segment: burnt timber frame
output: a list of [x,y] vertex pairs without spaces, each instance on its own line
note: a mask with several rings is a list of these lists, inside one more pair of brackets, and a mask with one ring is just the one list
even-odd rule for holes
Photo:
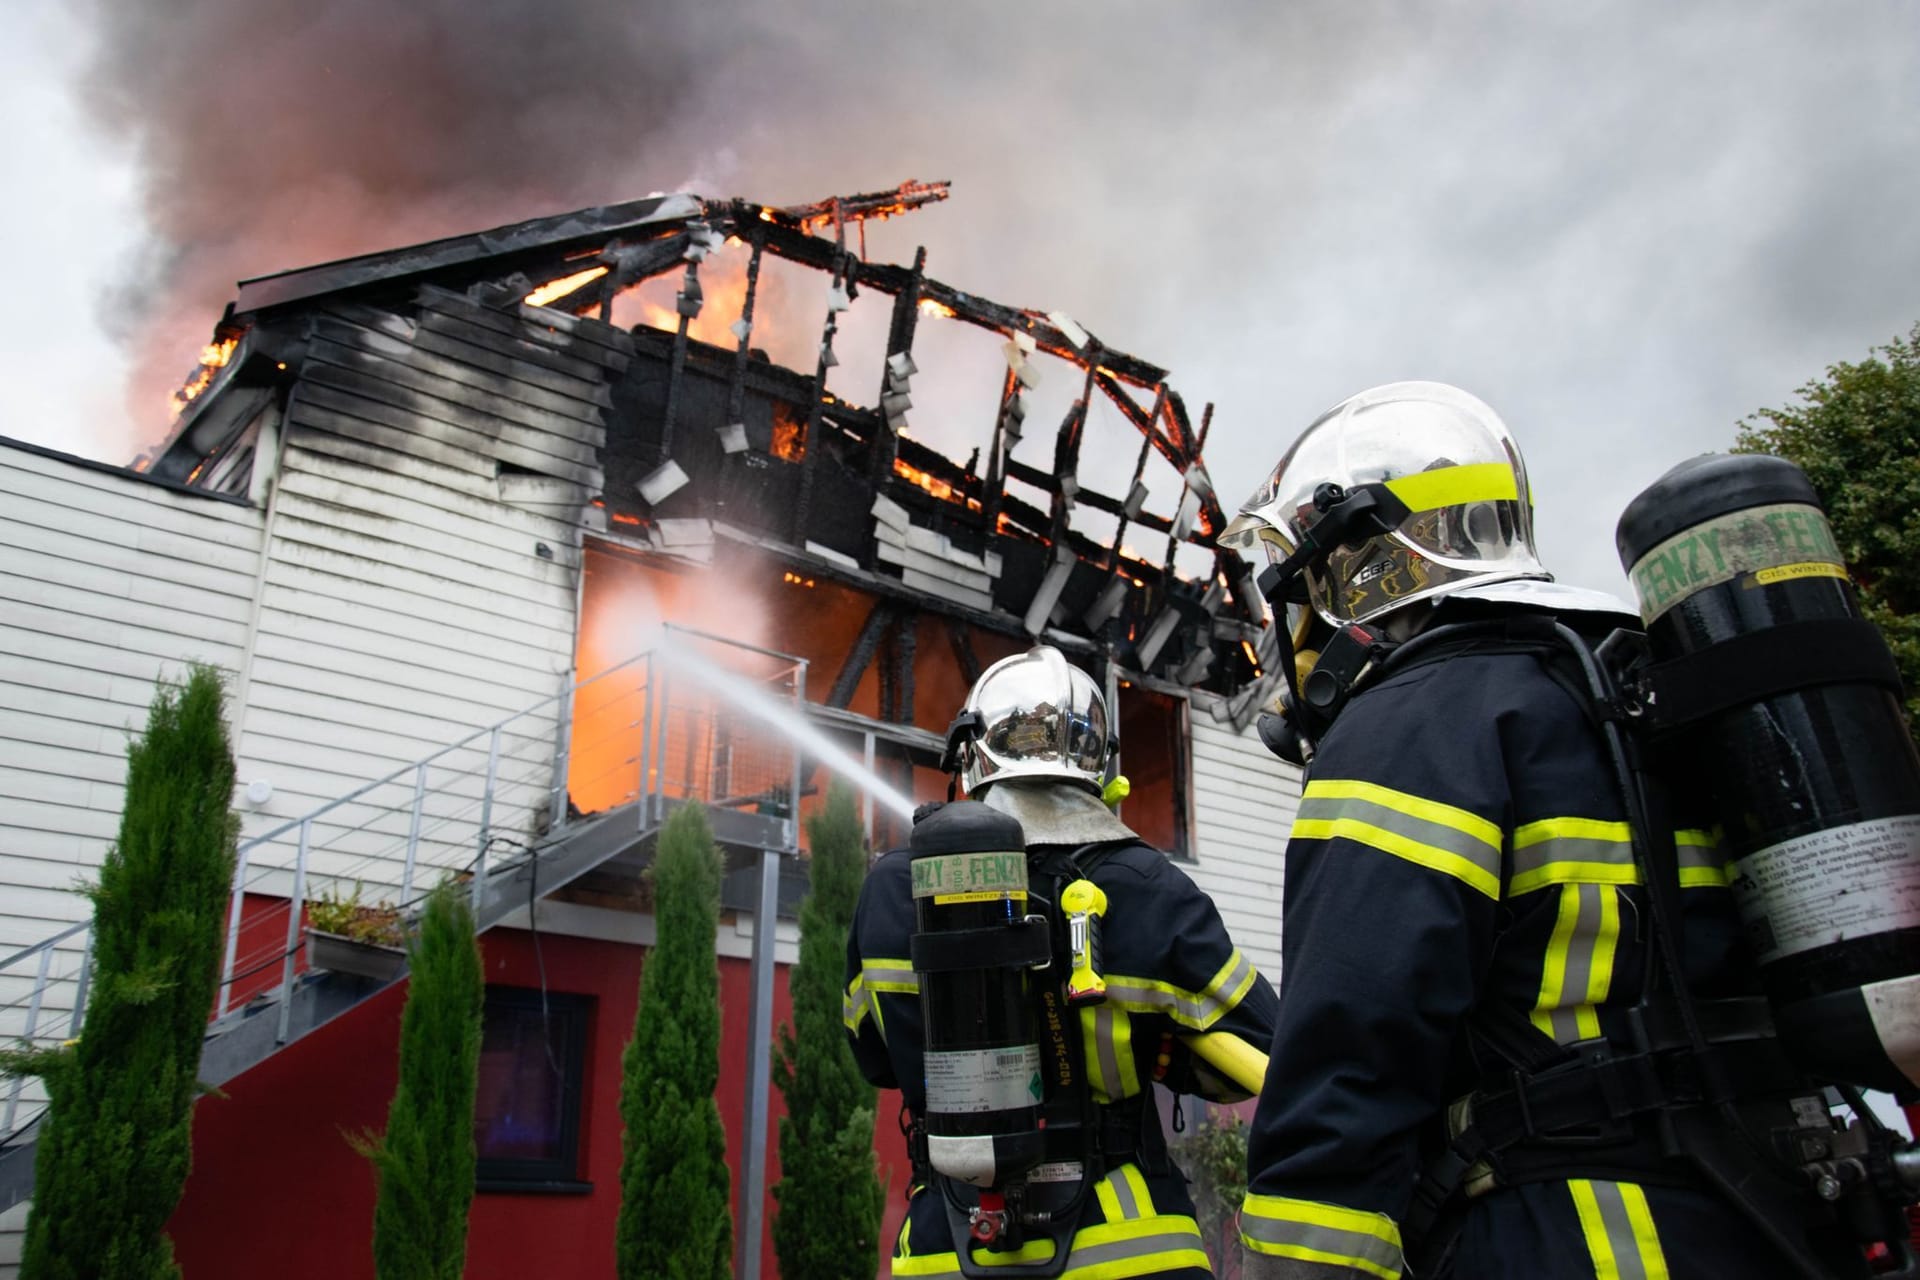
[[[678,194],[596,208],[246,281],[215,335],[240,340],[245,370],[221,369],[209,392],[274,381],[269,361],[304,351],[305,333],[288,334],[302,315],[345,306],[393,307],[423,285],[465,296],[516,321],[563,315],[603,327],[617,293],[679,269],[686,272],[673,331],[636,326],[631,338],[636,356],[666,355],[665,405],[657,421],[653,463],[673,462],[687,436],[683,392],[691,362],[726,371],[725,427],[739,423],[747,392],[771,393],[805,412],[796,445],[799,481],[782,540],[796,556],[804,551],[825,453],[866,473],[873,493],[958,536],[988,564],[1015,546],[1070,549],[1078,615],[1087,591],[1116,587],[1126,606],[1079,632],[1126,664],[1167,679],[1183,667],[1233,703],[1233,720],[1244,723],[1272,683],[1263,659],[1240,640],[1265,622],[1245,561],[1216,543],[1226,520],[1201,456],[1213,406],[1208,405],[1198,432],[1164,368],[1110,347],[1066,317],[984,299],[927,275],[924,247],[909,265],[867,261],[863,225],[947,198],[946,183],[906,183],[899,188],[787,207]],[[1011,350],[982,476],[971,459],[964,465],[893,429],[891,415],[834,398],[824,388],[838,317],[829,309],[812,377],[770,364],[750,351],[755,299],[765,253],[829,274],[846,296],[868,288],[893,298],[886,355],[911,355],[919,316],[931,313],[979,328],[1081,370],[1081,395],[1055,431],[1055,468],[1051,474],[1011,458],[1025,383]],[[1170,515],[1144,509],[1138,500],[1079,487],[1077,461],[1096,391],[1142,436],[1132,482],[1139,486],[1149,452],[1158,453],[1181,478],[1180,506]],[[737,238],[751,247],[741,318],[732,349],[714,347],[690,336],[701,261],[713,245]],[[191,406],[155,466],[165,475],[199,475],[231,442],[209,413],[223,396],[208,393]],[[1141,663],[1127,646],[1172,610],[1182,642],[1154,649],[1155,661]],[[1115,518],[1111,537],[1091,538],[1073,528],[1072,509],[1080,505]],[[1211,554],[1213,571],[1199,580],[1180,577],[1175,556],[1189,543]],[[1150,560],[1122,547],[1129,528],[1167,535],[1166,552]],[[539,282],[590,276],[593,267],[605,269],[538,308],[523,301]],[[1048,496],[1045,510],[1007,490],[1014,481]],[[853,558],[861,570],[876,571],[871,536]],[[622,523],[648,525],[657,513],[628,505]],[[951,602],[920,594],[922,606],[957,614]],[[606,506],[633,501],[608,488]],[[848,245],[848,224],[860,230],[857,250]],[[884,373],[874,381],[883,399],[890,388]]]

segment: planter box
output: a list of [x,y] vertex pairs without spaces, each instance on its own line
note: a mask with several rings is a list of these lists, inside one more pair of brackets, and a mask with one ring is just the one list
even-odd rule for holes
[[361,976],[384,982],[394,980],[405,972],[407,957],[404,949],[363,942],[340,935],[310,929],[307,933],[307,960],[309,968]]

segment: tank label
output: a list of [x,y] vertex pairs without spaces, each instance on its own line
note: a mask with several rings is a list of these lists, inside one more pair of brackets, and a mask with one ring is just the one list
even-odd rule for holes
[[939,904],[989,900],[1007,897],[1024,898],[1028,887],[1026,855],[1023,850],[1009,851],[979,851],[920,857],[911,861],[912,895],[915,899],[931,897]]
[[927,1110],[951,1115],[1015,1110],[1039,1105],[1043,1095],[1038,1046],[1029,1044],[993,1049],[946,1051],[928,1051],[924,1056]]
[[1699,591],[1750,574],[1761,584],[1803,577],[1845,577],[1844,561],[1822,511],[1800,502],[1757,506],[1724,515],[1684,530],[1652,548],[1635,563],[1630,572],[1643,620],[1649,624],[1675,605]]
[[1737,860],[1732,885],[1744,925],[1763,964],[1814,948],[1899,929],[1920,926],[1920,813],[1866,821],[1808,834],[1763,849]]

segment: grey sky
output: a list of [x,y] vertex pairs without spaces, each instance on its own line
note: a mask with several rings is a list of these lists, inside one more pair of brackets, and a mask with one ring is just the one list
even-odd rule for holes
[[[1106,339],[1171,368],[1190,404],[1219,403],[1208,453],[1226,503],[1235,505],[1318,410],[1367,384],[1418,376],[1458,382],[1502,411],[1530,456],[1545,558],[1569,580],[1618,588],[1611,527],[1626,499],[1677,459],[1728,443],[1738,418],[1920,321],[1920,7],[1908,0],[1819,4],[904,4],[894,0],[728,6],[425,0],[402,9],[366,0],[91,0],[81,20],[50,0],[13,0],[0,14],[0,89],[9,198],[0,209],[11,274],[0,359],[9,393],[0,432],[121,461],[165,429],[156,384],[186,371],[237,277],[668,187],[789,202],[921,177],[954,180],[951,203],[874,230],[873,250],[902,259],[924,242],[936,276],[1008,302],[1065,310]],[[142,412],[136,423],[120,390],[131,376]]]

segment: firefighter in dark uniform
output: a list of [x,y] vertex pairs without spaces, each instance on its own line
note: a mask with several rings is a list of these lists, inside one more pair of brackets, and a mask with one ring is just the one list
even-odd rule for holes
[[[1167,1155],[1152,1084],[1218,1101],[1241,1101],[1260,1089],[1277,1001],[1267,981],[1233,944],[1211,899],[1163,854],[1145,843],[1101,802],[1113,739],[1103,698],[1094,682],[1049,646],[990,666],[970,691],[965,710],[978,728],[958,751],[962,784],[971,797],[1016,818],[1025,832],[1031,865],[1071,850],[1107,899],[1103,918],[1105,1002],[1079,1011],[1085,1086],[1100,1109],[1102,1152],[1088,1166],[1106,1169],[1084,1200],[1062,1276],[1084,1280],[1211,1276],[1184,1177]],[[864,882],[849,940],[844,1020],[861,1071],[875,1086],[900,1089],[908,1120],[926,1114],[922,1012],[908,950],[916,919],[906,850],[881,856]],[[955,1278],[963,1274],[937,1176],[917,1148],[908,1219],[893,1252],[892,1275]]]
[[[1400,1277],[1417,1243],[1424,1271],[1475,1279],[1786,1277],[1780,1240],[1806,1246],[1807,1222],[1773,1219],[1774,1239],[1678,1160],[1662,1156],[1650,1115],[1520,1143],[1455,1172],[1442,1204],[1420,1205],[1436,1155],[1473,1120],[1472,1098],[1574,1047],[1627,1043],[1655,941],[1621,795],[1590,706],[1539,645],[1518,641],[1556,620],[1593,639],[1638,622],[1623,602],[1554,584],[1533,553],[1531,496],[1522,459],[1502,421],[1479,399],[1439,383],[1398,383],[1353,396],[1311,425],[1222,538],[1276,564],[1293,552],[1333,492],[1381,481],[1410,511],[1393,530],[1336,550],[1306,577],[1310,602],[1286,620],[1307,662],[1313,636],[1357,624],[1377,640],[1402,643],[1355,684],[1314,750],[1286,852],[1280,1024],[1250,1141],[1249,1190],[1240,1219],[1246,1277],[1272,1280]],[[1701,829],[1676,831],[1686,984],[1699,1001],[1731,1000],[1759,990],[1713,839]],[[1855,1275],[1860,1256],[1827,1245],[1831,1275]]]

